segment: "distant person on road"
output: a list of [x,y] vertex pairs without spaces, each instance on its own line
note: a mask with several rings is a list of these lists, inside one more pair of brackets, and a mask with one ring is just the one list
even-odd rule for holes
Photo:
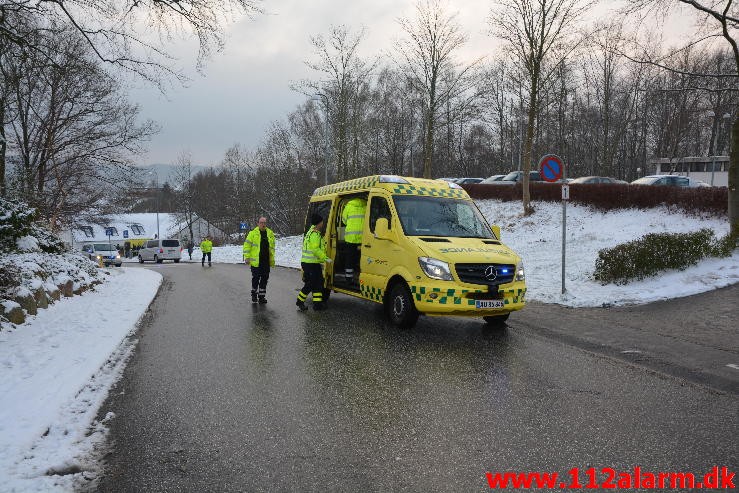
[[267,220],[265,216],[258,219],[258,225],[247,236],[243,246],[243,250],[244,260],[246,264],[251,266],[252,280],[252,284],[251,297],[252,303],[267,303],[266,296],[266,288],[270,272],[270,267],[275,265],[275,236],[272,230],[267,227]]
[[205,239],[201,242],[200,247],[202,254],[201,266],[204,266],[206,254],[208,258],[208,265],[211,266],[212,239],[210,235],[207,235]]
[[313,307],[316,311],[322,310],[326,307],[323,298],[323,288],[324,282],[321,264],[325,262],[330,263],[332,260],[326,256],[326,247],[323,233],[324,221],[321,215],[314,213],[311,217],[311,226],[304,236],[301,261],[301,265],[304,275],[304,285],[298,294],[296,304],[301,311],[307,310],[305,302],[309,294],[312,292]]
[[194,244],[192,240],[189,240],[187,244],[187,250],[189,257],[190,260],[192,260],[192,255],[194,248]]

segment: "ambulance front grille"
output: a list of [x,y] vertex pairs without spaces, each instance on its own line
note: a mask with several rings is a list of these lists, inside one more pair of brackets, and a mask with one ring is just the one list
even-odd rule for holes
[[515,265],[507,264],[481,264],[459,263],[455,265],[458,278],[463,282],[482,285],[495,286],[512,282],[515,274]]

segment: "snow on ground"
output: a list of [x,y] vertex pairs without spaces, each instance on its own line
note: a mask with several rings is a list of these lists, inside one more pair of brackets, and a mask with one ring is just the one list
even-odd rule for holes
[[[0,491],[72,491],[75,483],[84,482],[84,474],[94,474],[95,466],[92,452],[105,436],[106,425],[95,421],[96,413],[111,386],[121,373],[134,344],[127,339],[153,298],[161,281],[160,274],[144,269],[112,269],[109,281],[82,295],[61,300],[12,330],[0,331],[0,470]],[[693,267],[622,286],[602,285],[590,279],[599,250],[632,240],[651,232],[689,232],[708,226],[720,236],[728,232],[726,219],[692,217],[666,209],[613,211],[604,213],[570,203],[567,209],[567,294],[561,296],[561,205],[549,203],[534,203],[536,214],[522,218],[520,202],[478,201],[487,220],[502,227],[503,241],[523,257],[526,269],[529,299],[578,307],[638,303],[690,295],[739,282],[739,253],[725,259],[708,259]],[[278,266],[299,267],[302,237],[278,238],[276,260]],[[242,261],[241,246],[214,247],[213,263],[238,263]],[[183,262],[199,262],[202,254],[196,248],[192,260],[183,251]]]
[[81,474],[47,475],[50,471],[66,473],[88,469],[95,466],[85,462],[93,446],[103,438],[103,425],[94,422],[96,414],[113,383],[118,379],[133,348],[133,343],[127,340],[156,293],[162,279],[160,274],[146,269],[110,269],[111,278],[87,293],[58,301],[14,329],[0,332],[0,402],[0,491],[34,492],[71,491],[74,481],[79,481]]
[[523,257],[527,281],[527,299],[576,307],[649,303],[654,301],[691,295],[739,282],[739,252],[725,259],[705,259],[698,264],[683,271],[671,271],[658,276],[620,286],[604,285],[591,280],[599,250],[634,240],[650,233],[684,233],[706,228],[712,229],[719,238],[729,232],[728,221],[724,218],[687,216],[684,212],[659,208],[647,210],[629,209],[601,212],[582,205],[568,204],[567,214],[565,295],[561,294],[562,208],[559,204],[534,202],[535,214],[522,218],[522,203],[484,200],[477,204],[489,222],[501,226],[502,241]]

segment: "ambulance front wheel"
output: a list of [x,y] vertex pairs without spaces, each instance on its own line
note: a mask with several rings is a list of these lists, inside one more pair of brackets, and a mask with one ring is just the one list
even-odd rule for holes
[[399,328],[411,328],[415,326],[419,315],[412,300],[411,294],[407,286],[404,282],[397,282],[391,288],[385,301],[385,308],[390,321]]

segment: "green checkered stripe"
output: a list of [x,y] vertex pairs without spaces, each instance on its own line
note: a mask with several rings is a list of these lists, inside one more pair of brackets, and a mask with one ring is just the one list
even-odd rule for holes
[[[475,300],[470,298],[466,298],[466,293],[482,293],[487,291],[479,290],[429,288],[424,286],[414,285],[410,285],[411,293],[415,298],[416,301],[422,301],[428,303],[436,303],[446,305],[475,306]],[[522,301],[527,289],[512,289],[504,291],[504,298],[503,300],[505,305],[518,303]],[[439,293],[439,297],[435,300],[423,299],[425,295],[432,292]]]
[[467,198],[467,196],[463,189],[451,189],[409,185],[399,184],[393,188],[393,194],[402,195],[414,195],[438,197],[461,198]]
[[375,287],[364,285],[360,285],[360,294],[364,297],[371,300],[379,302],[383,301],[384,290]]
[[318,196],[344,192],[348,191],[365,189],[375,185],[379,182],[379,175],[373,175],[375,176],[370,176],[346,181],[321,187],[315,190],[313,196]]

